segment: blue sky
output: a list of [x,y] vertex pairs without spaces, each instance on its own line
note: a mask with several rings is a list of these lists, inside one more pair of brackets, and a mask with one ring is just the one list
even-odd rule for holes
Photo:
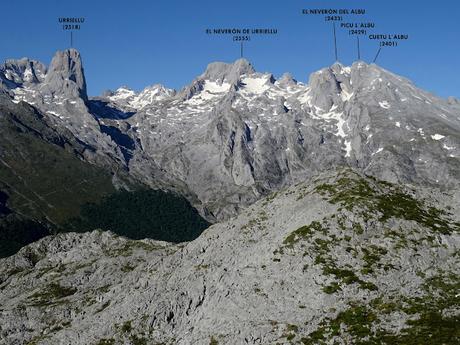
[[[18,2],[14,0],[1,0],[2,32],[0,59],[28,57],[49,63],[55,51],[69,47],[69,33],[61,31],[57,18],[62,16],[85,17],[86,21],[81,31],[75,33],[75,46],[82,53],[90,96],[97,95],[104,90],[126,85],[138,90],[155,83],[161,83],[174,88],[181,88],[202,72],[211,61],[231,62],[239,57],[239,45],[228,38],[205,35],[205,29],[219,27],[277,28],[279,33],[273,37],[255,37],[246,45],[245,56],[260,72],[272,72],[276,77],[287,71],[300,81],[307,81],[309,74],[334,62],[334,55],[331,26],[320,17],[311,17],[300,14],[302,8],[366,8],[367,14],[363,19],[377,23],[376,33],[391,32],[409,34],[411,38],[396,48],[384,48],[377,62],[385,68],[409,78],[417,85],[442,97],[453,96],[460,97],[458,82],[460,71],[459,27],[455,19],[460,13],[460,0],[415,1],[391,0],[341,0],[337,1],[287,0],[137,0],[124,1],[104,0],[83,0],[73,1],[49,0]],[[355,42],[346,32],[338,30],[339,61],[350,65],[356,58]],[[363,60],[372,60],[377,50],[377,43],[365,40],[361,43]]]

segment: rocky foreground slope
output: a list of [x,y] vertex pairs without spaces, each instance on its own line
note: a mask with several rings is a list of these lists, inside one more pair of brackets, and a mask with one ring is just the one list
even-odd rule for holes
[[148,240],[132,241],[100,231],[84,234],[69,233],[43,239],[22,249],[18,254],[0,261],[0,344],[270,344],[458,344],[460,340],[459,325],[459,253],[460,239],[459,198],[436,190],[404,188],[347,170],[320,175],[309,181],[289,187],[254,204],[235,218],[212,226],[197,239],[182,246]]

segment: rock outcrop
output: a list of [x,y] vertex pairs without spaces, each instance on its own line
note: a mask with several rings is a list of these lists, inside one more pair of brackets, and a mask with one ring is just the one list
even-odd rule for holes
[[316,344],[325,343],[348,344],[369,343],[422,344],[453,344],[458,342],[459,230],[459,205],[451,196],[434,189],[414,189],[390,184],[347,170],[320,175],[303,183],[287,188],[252,205],[235,218],[212,226],[197,239],[182,246],[148,240],[132,241],[99,231],[85,234],[70,233],[46,238],[23,249],[13,257],[0,260],[0,344],[159,344]]

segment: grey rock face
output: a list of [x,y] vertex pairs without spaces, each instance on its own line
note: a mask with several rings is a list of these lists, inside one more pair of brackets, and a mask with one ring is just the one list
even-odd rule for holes
[[253,67],[247,60],[242,58],[235,61],[235,62],[230,64],[221,62],[216,62],[209,64],[205,72],[201,77],[201,79],[216,81],[222,82],[227,81],[230,83],[234,83],[238,82],[241,76],[245,74],[252,74],[256,72]]
[[[459,306],[445,301],[454,301],[458,282],[460,231],[458,202],[439,190],[421,188],[415,193],[411,188],[392,185],[346,170],[325,174],[277,193],[252,205],[235,218],[210,227],[195,241],[179,246],[151,241],[131,241],[98,231],[85,234],[64,234],[46,238],[21,250],[17,255],[0,261],[0,311],[1,319],[0,344],[12,345],[33,342],[37,344],[139,344],[210,344],[212,339],[220,344],[283,344],[322,340],[326,343],[349,344],[377,340],[383,335],[404,344],[407,338],[428,330],[422,320],[435,319],[446,327],[438,329],[438,336],[452,333]],[[394,202],[403,198],[405,203]]]
[[34,60],[29,60],[28,58],[24,58],[19,60],[7,60],[4,64],[0,65],[0,77],[3,81],[7,80],[19,86],[25,84],[36,84],[43,81],[47,72],[46,66],[39,62]]
[[[218,86],[222,86],[224,83],[223,89],[234,90],[240,81],[242,75],[255,73],[253,66],[245,59],[239,59],[232,64],[220,62],[215,62],[208,65],[206,71],[189,85],[179,92],[179,98],[185,101],[189,99],[203,91],[211,93],[216,90],[204,90],[204,86],[206,81],[214,83]],[[229,87],[226,87],[225,84],[229,84]]]
[[68,49],[68,50],[57,52],[52,61],[45,79],[46,89],[53,94],[61,94],[65,96],[73,98],[78,97],[86,101],[87,97],[86,83],[80,53],[74,49]]
[[[460,171],[458,156],[460,125],[460,111],[448,102],[416,88],[412,83],[377,66],[358,62],[349,67],[337,64],[312,74],[308,86],[287,77],[275,81],[271,74],[257,73],[240,61],[233,67],[227,64],[211,64],[206,72],[178,95],[144,107],[127,120],[132,126],[131,134],[139,139],[143,149],[143,157],[147,156],[168,172],[170,181],[181,180],[218,220],[233,214],[242,206],[248,205],[267,193],[300,181],[330,167],[347,165],[386,180],[396,182],[413,182],[454,187],[458,186]],[[145,176],[149,168],[135,156],[130,163],[130,170]]]

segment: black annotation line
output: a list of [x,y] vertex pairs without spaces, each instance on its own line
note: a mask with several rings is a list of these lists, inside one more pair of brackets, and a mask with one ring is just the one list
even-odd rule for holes
[[85,18],[81,17],[60,17],[59,16],[58,21],[62,28],[62,30],[71,32],[70,33],[70,47],[73,48],[74,46],[74,37],[73,32],[81,29],[81,25],[85,22]]
[[361,60],[360,45],[359,35],[355,36],[357,37],[357,45],[358,57],[358,61]]
[[382,49],[382,47],[379,47],[378,51],[377,52],[373,61],[374,64],[377,60],[379,56]]
[[335,61],[338,61],[338,56],[337,43],[336,28],[335,21],[333,21],[333,29],[334,41],[335,57]]

